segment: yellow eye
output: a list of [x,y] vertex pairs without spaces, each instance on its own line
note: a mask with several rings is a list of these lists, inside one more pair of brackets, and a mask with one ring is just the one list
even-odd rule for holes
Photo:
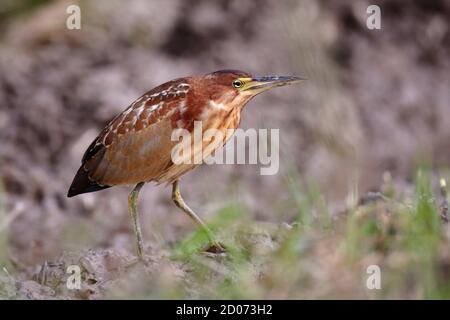
[[241,80],[237,79],[233,81],[232,84],[234,88],[239,88],[243,86],[243,82]]

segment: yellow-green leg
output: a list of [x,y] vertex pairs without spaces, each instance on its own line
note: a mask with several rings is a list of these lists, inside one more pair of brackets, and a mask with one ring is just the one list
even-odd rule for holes
[[143,259],[143,243],[141,229],[137,209],[137,201],[139,193],[144,183],[142,182],[136,185],[129,195],[128,200],[128,205],[132,220],[134,230],[136,237],[137,254],[140,259]]
[[214,251],[223,251],[223,247],[216,241],[214,236],[212,232],[208,227],[197,215],[191,208],[189,208],[182,198],[179,187],[179,182],[177,179],[172,186],[172,199],[177,206],[187,214],[191,218],[203,229],[207,236],[209,240]]

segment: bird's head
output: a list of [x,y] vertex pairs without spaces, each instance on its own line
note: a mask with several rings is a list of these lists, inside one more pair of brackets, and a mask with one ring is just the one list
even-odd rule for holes
[[205,84],[209,87],[209,91],[211,99],[218,103],[243,105],[253,97],[260,93],[268,90],[274,88],[301,82],[302,80],[306,80],[306,78],[298,76],[282,76],[278,75],[262,76],[253,76],[250,74],[242,71],[234,70],[222,70],[208,74],[203,77]]

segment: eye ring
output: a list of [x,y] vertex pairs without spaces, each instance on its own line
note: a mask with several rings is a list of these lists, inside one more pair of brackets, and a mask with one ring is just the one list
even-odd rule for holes
[[243,82],[241,80],[237,79],[235,79],[232,83],[233,87],[235,88],[239,88],[243,86]]

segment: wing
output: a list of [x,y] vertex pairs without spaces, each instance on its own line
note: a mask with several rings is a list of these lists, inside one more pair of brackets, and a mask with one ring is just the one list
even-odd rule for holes
[[82,159],[82,164],[75,177],[69,190],[68,196],[73,196],[78,194],[100,190],[117,184],[133,184],[156,179],[161,172],[171,165],[171,150],[176,142],[171,141],[172,131],[180,117],[180,113],[186,104],[187,94],[190,88],[188,78],[181,78],[166,83],[151,90],[132,103],[129,107],[111,121],[87,149]]

